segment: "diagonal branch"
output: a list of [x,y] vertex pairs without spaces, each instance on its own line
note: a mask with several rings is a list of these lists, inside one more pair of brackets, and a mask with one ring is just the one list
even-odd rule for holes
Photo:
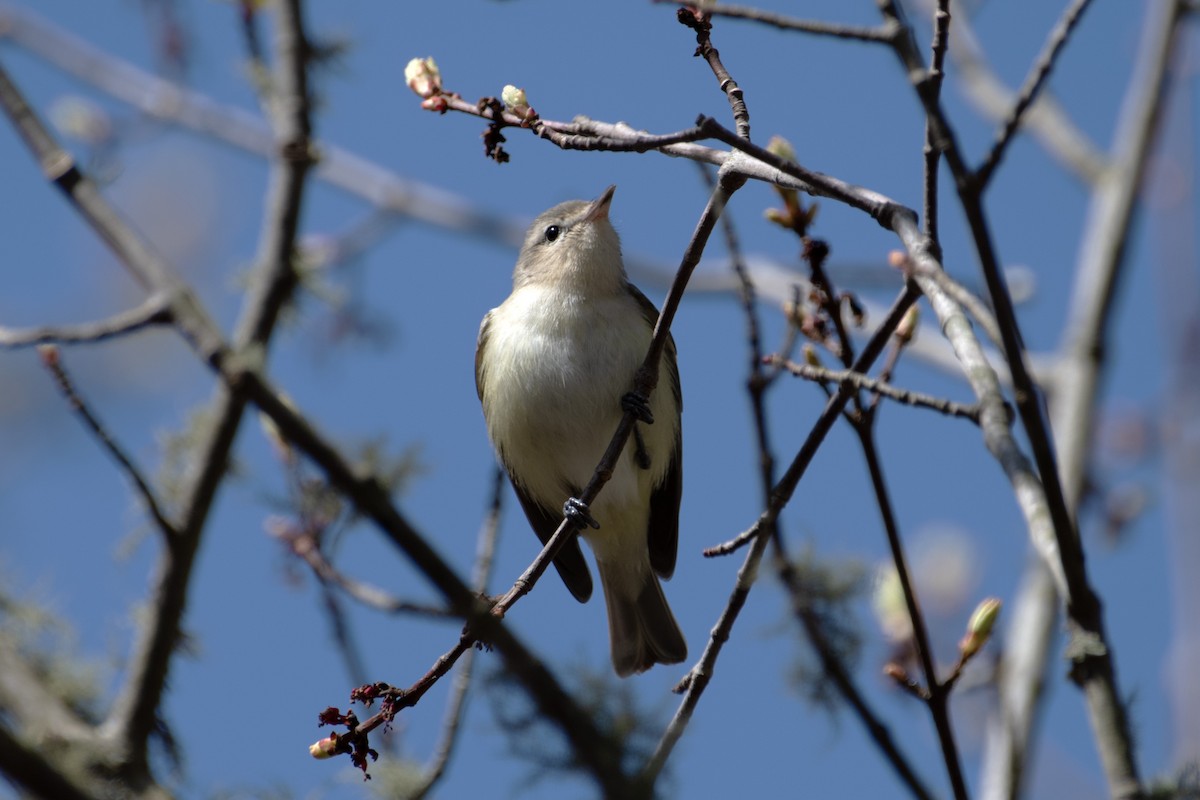
[[[1023,124],[1032,137],[1052,156],[1085,182],[1090,183],[1098,179],[1106,168],[1104,156],[1093,142],[1074,124],[1054,98],[1043,91],[1025,114]],[[949,49],[949,58],[956,68],[955,75],[965,97],[982,115],[999,123],[1010,113],[1018,96],[1004,84],[991,68],[966,14],[954,14],[950,30],[955,45]],[[934,14],[935,0],[917,0],[915,4]]]
[[130,479],[158,528],[167,539],[168,545],[180,535],[177,525],[167,517],[150,486],[130,457],[104,426],[76,390],[61,361],[61,356],[56,346],[42,345],[39,349],[42,363],[52,375],[60,392],[66,399],[72,408]]
[[927,627],[912,584],[890,493],[888,489],[874,436],[874,413],[870,413],[853,426],[859,438],[894,564],[912,626],[913,638],[925,680],[926,690],[922,695],[932,717],[951,786],[956,800],[968,800],[968,792],[949,711],[949,700],[953,682],[941,680],[937,672]]
[[[1183,10],[1179,3],[1148,13],[1135,72],[1125,90],[1109,169],[1095,186],[1080,241],[1072,298],[1055,364],[1050,410],[1067,501],[1075,509],[1083,496],[1092,439],[1093,423],[1105,359],[1108,326],[1142,179],[1150,159]],[[1043,573],[1032,567],[1021,588],[1021,616],[1012,614],[1013,643],[1005,652],[1000,685],[1000,719],[990,721],[985,751],[983,788],[988,798],[1014,798],[1021,788],[1041,694],[1040,673],[1047,667],[1057,614],[1053,603],[1043,602],[1050,593]]]
[[[306,76],[308,48],[299,0],[291,0],[278,5],[275,30],[276,90],[282,98],[274,122],[278,150],[269,180],[268,203],[257,262],[234,336],[234,350],[244,358],[262,360],[282,307],[295,288],[296,278],[292,261],[305,185],[312,157],[309,151],[310,105]],[[215,422],[198,448],[198,464],[185,491],[181,541],[164,554],[159,567],[151,613],[135,649],[127,681],[119,693],[106,726],[133,753],[142,753],[154,726],[178,636],[195,557],[246,406],[246,397],[239,387],[218,387],[211,405]],[[178,326],[195,343],[219,340],[219,334],[188,292],[184,296],[192,313],[179,315]],[[152,290],[180,284],[167,265],[155,257],[149,275]],[[136,270],[137,261],[125,261]]]
[[1022,123],[1026,113],[1037,99],[1071,34],[1092,0],[1073,0],[1051,32],[1042,52],[1036,60],[1010,111],[1004,120],[991,149],[976,172],[975,179],[982,188],[987,185]]
[[[178,532],[163,553],[155,575],[150,617],[140,631],[124,682],[102,728],[115,768],[142,781],[150,774],[146,744],[157,724],[157,715],[180,630],[194,561],[217,489],[221,483],[246,401],[240,389],[219,387],[211,407],[214,422],[196,446],[196,465],[184,488]],[[307,54],[298,1],[281,4],[277,18],[277,52],[282,62],[277,79],[279,90],[292,100],[277,121],[281,157],[274,170],[273,202],[265,223],[269,230],[237,334],[238,351],[261,359],[279,312],[295,281],[291,261],[304,182],[311,160],[307,151],[309,105],[304,75]],[[204,353],[225,352],[218,329],[166,262],[131,228],[50,134],[0,67],[0,103],[45,172],[139,282],[154,295],[169,297],[176,326],[193,347]]]

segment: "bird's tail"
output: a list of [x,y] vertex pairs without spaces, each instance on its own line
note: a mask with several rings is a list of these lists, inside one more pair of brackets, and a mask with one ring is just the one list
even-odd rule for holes
[[616,673],[622,677],[645,671],[656,663],[669,664],[682,662],[687,657],[687,644],[664,595],[659,581],[650,568],[649,559],[631,568],[627,563],[612,564],[598,559],[597,563],[606,601],[610,632],[611,654]]

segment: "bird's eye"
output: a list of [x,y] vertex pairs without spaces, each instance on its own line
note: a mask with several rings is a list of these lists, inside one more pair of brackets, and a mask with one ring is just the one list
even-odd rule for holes
[[559,236],[561,232],[561,228],[555,224],[547,227],[544,234],[547,242],[554,242]]

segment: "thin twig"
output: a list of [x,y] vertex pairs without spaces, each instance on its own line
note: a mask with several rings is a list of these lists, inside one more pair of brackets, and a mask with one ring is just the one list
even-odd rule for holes
[[697,126],[666,134],[652,134],[634,129],[626,125],[608,125],[602,127],[582,117],[567,123],[520,116],[488,98],[474,103],[466,100],[456,93],[448,92],[438,96],[439,112],[454,111],[490,121],[504,128],[525,129],[565,150],[628,152],[669,151],[675,146],[695,142],[708,136]]
[[1011,110],[1004,120],[991,148],[974,175],[980,191],[984,190],[1022,123],[1026,112],[1037,99],[1071,34],[1092,0],[1073,0],[1051,32],[1029,75],[1019,92]]
[[843,39],[887,44],[895,34],[895,27],[885,25],[873,28],[794,18],[761,9],[736,5],[709,3],[698,3],[694,0],[655,0],[655,2],[675,4],[702,8],[704,13],[714,16],[720,16],[757,22],[784,30],[794,31]]
[[721,61],[720,54],[711,41],[711,17],[706,11],[693,8],[680,8],[677,12],[677,20],[696,33],[697,48],[695,55],[705,59],[717,80],[730,105],[736,126],[737,134],[740,138],[749,140],[750,128],[749,114],[742,90]]
[[[913,643],[924,674],[927,689],[921,693],[933,720],[949,778],[957,800],[966,800],[968,793],[949,715],[948,702],[951,685],[939,681],[926,624],[913,587],[893,507],[874,440],[874,425],[877,418],[877,402],[865,406],[856,387],[851,395],[856,411],[844,414],[859,438],[891,552],[894,565],[913,631]],[[837,339],[837,355],[850,373],[854,372],[853,344],[844,322],[839,296],[823,267],[830,248],[825,243],[810,238],[803,226],[796,225],[795,230],[804,244],[804,255],[826,317],[832,321]],[[901,349],[890,334],[887,341],[894,343],[883,373],[889,376]],[[789,573],[794,570],[783,552],[782,541],[776,539],[777,559]],[[801,595],[796,597],[796,605],[807,611]],[[784,584],[791,585],[796,582],[794,577]],[[847,389],[847,384],[839,383],[839,389]],[[829,386],[822,384],[828,395]]]
[[[955,741],[952,734],[946,701],[949,688],[939,685],[925,623],[912,587],[894,514],[872,437],[878,397],[865,407],[858,387],[849,381],[838,383],[838,390],[849,394],[855,411],[842,411],[860,438],[914,632],[914,641],[929,687],[928,702],[957,798],[965,798],[965,787]],[[803,254],[820,307],[826,319],[832,321],[836,342],[836,354],[848,372],[856,374],[853,344],[845,323],[842,298],[824,268],[830,249],[826,242],[810,237],[807,218],[793,212],[790,227],[803,244]],[[826,640],[822,622],[809,603],[793,564],[785,550],[782,537],[777,534],[773,538],[776,567],[784,584],[792,595],[794,609],[834,683],[871,730],[871,717],[864,712],[865,702],[842,683],[850,680],[840,659]],[[882,333],[892,345],[883,372],[885,382],[902,350],[895,336],[909,311],[892,318],[875,335],[877,341]],[[877,737],[876,741],[886,756],[898,757],[898,751],[891,751],[884,745],[891,740]],[[895,765],[903,779],[916,778],[910,772],[906,775],[907,762],[902,759]],[[822,383],[822,388],[831,400],[834,394],[829,385]]]
[[[755,428],[760,477],[767,489],[774,484],[774,456],[771,451],[765,404],[765,394],[771,383],[762,368],[763,364],[761,330],[757,309],[755,286],[746,266],[736,229],[730,214],[722,216],[722,228],[732,267],[739,285],[739,298],[746,321],[746,338],[749,351],[749,376],[747,380],[747,390],[751,400],[752,415]],[[728,554],[749,541],[748,536],[720,554]],[[701,164],[701,172],[712,189],[713,181],[707,169]],[[705,549],[704,553],[707,557],[710,553]]]
[[889,383],[849,370],[835,370],[786,360],[773,356],[767,356],[766,361],[799,377],[825,384],[848,383],[862,390],[875,393],[906,405],[927,408],[949,416],[967,419],[978,424],[980,412],[978,404],[964,404],[897,387]]
[[[731,214],[724,214],[721,219],[724,239],[739,286],[739,298],[746,323],[746,339],[748,350],[748,364],[747,391],[750,397],[756,440],[760,477],[766,494],[774,484],[775,459],[770,446],[769,428],[765,404],[765,395],[770,383],[762,369],[763,365],[761,325],[758,313],[755,286],[746,266],[736,227]],[[701,172],[712,189],[712,179],[707,169],[701,164]],[[764,504],[769,501],[769,496],[764,496]]]
[[966,800],[969,795],[951,723],[948,704],[951,684],[942,682],[939,678],[924,617],[921,612],[911,580],[896,518],[874,438],[874,413],[867,415],[853,426],[859,438],[871,480],[877,506],[880,512],[892,557],[911,623],[916,650],[925,678],[926,691],[924,698],[932,716],[952,789],[957,800]]
[[[1106,167],[1104,155],[1090,138],[1073,123],[1062,107],[1049,93],[1042,92],[1025,115],[1023,125],[1047,153],[1086,183],[1093,183],[1101,177]],[[1016,94],[1003,83],[989,64],[972,27],[969,14],[959,13],[952,18],[951,29],[955,44],[948,54],[955,68],[953,73],[965,97],[983,117],[999,123],[1009,114],[1016,100]],[[936,0],[913,0],[914,5],[932,13]]]
[[[940,250],[938,188],[938,179],[941,150],[931,125],[926,121],[923,153],[923,221],[925,234],[934,244],[936,252]],[[949,0],[937,0],[937,6],[934,12],[934,27],[931,45],[931,63],[930,72],[931,92],[940,95],[944,76],[944,62],[949,43],[950,21]]]
[[72,408],[104,448],[114,459],[132,482],[159,530],[169,540],[175,540],[180,534],[177,525],[168,518],[149,483],[124,449],[113,437],[76,390],[62,362],[61,355],[56,346],[44,345],[39,348],[42,363],[52,375],[59,390]]
[[862,723],[866,731],[914,798],[921,800],[930,800],[934,796],[918,775],[909,760],[901,750],[890,729],[868,704],[865,694],[854,682],[852,674],[836,656],[836,649],[827,639],[819,617],[804,600],[806,588],[791,562],[784,558],[778,558],[776,564],[778,573],[792,600],[793,612],[803,627],[820,661],[824,673]]
[[27,329],[15,329],[0,327],[0,347],[13,349],[46,344],[62,344],[95,343],[130,334],[151,326],[172,324],[173,318],[169,300],[161,295],[151,295],[141,305],[99,321],[61,326],[43,326]]
[[458,618],[444,607],[402,600],[380,588],[349,577],[336,568],[325,556],[316,537],[302,530],[294,530],[292,525],[279,521],[268,520],[268,532],[285,543],[292,552],[305,561],[322,584],[337,588],[366,607],[388,614],[411,614],[434,618],[453,619]]

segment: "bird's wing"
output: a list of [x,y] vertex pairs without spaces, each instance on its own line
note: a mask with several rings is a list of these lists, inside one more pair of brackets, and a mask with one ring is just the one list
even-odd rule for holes
[[[671,459],[661,481],[652,489],[647,536],[650,560],[655,573],[664,578],[670,578],[674,571],[678,545],[678,520],[682,491],[682,430],[681,425],[677,430]],[[669,336],[662,357],[662,363],[666,368],[669,386],[659,388],[671,390],[677,411],[682,412],[682,395],[677,360],[677,354],[673,337]],[[647,324],[653,329],[659,316],[658,310],[651,301],[630,283],[629,289],[639,304]]]
[[484,353],[489,340],[490,327],[494,312],[494,310],[488,312],[482,321],[478,335],[475,359],[475,379],[478,397],[482,402],[484,391],[484,378],[481,368]]

